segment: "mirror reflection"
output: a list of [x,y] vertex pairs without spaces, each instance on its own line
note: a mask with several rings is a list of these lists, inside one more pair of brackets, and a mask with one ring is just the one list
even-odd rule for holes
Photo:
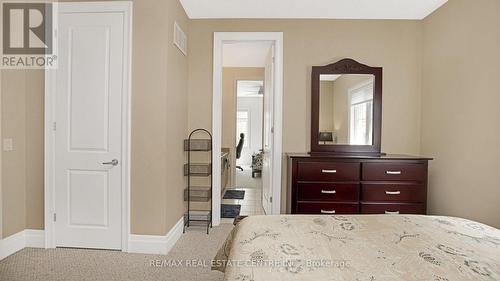
[[373,145],[373,108],[374,86],[374,75],[360,74],[322,74],[320,76],[319,141],[319,145]]

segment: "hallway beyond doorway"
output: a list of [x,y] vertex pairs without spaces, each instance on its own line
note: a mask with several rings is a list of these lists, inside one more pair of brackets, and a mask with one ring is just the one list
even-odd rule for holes
[[236,188],[231,188],[228,190],[241,190],[245,191],[244,199],[222,199],[222,204],[237,204],[241,205],[240,215],[244,216],[251,215],[265,215],[262,205],[262,181],[259,174],[254,178],[251,177],[251,166],[243,166],[243,171],[237,170],[236,173]]

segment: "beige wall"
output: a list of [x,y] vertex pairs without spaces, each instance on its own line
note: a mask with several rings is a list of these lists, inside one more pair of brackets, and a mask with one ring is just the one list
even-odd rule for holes
[[164,234],[166,230],[167,210],[166,202],[167,194],[167,119],[167,58],[168,36],[158,36],[158,32],[166,32],[168,20],[165,14],[167,10],[167,2],[161,2],[150,0],[134,2],[133,50],[132,93],[132,117],[131,202],[131,232],[138,234]]
[[187,58],[173,44],[173,29],[176,20],[186,33],[188,29],[188,19],[183,9],[178,1],[141,0],[134,2],[132,97],[132,143],[131,208],[131,233],[136,234],[165,235],[184,213],[183,192],[185,185],[182,166],[185,161],[183,149],[183,141],[187,133]]
[[13,138],[14,150],[2,152],[2,172],[3,238],[27,228],[36,229],[43,229],[43,198],[43,182],[43,105],[43,90],[44,84],[42,71],[26,70],[2,70],[1,96],[2,102],[2,138]]
[[44,194],[43,190],[44,186],[44,108],[44,75],[42,70],[26,71],[26,164],[26,200],[26,228],[31,229],[44,229]]
[[[384,68],[384,86],[382,147],[384,152],[418,154],[420,149],[421,91],[421,51],[422,27],[419,21],[327,20],[191,20],[189,36],[190,47],[189,70],[189,126],[211,128],[212,82],[212,69],[213,31],[282,31],[284,35],[284,82],[283,115],[283,152],[302,152],[309,151],[310,121],[310,84],[311,66],[328,64],[346,57],[351,57],[363,63]],[[283,177],[286,169],[286,162],[283,162]],[[282,205],[286,196],[282,196]]]
[[[222,147],[230,149],[231,162],[230,177],[230,186],[235,187],[235,175],[236,159],[235,146],[237,138],[240,139],[236,135],[236,86],[237,80],[264,80],[264,68],[248,67],[223,67],[222,84]],[[212,128],[211,127],[204,127],[206,128]]]
[[500,228],[500,125],[500,92],[498,88],[500,73],[500,1],[494,0],[452,0],[425,20],[423,25],[425,37],[424,44],[422,138],[422,153],[435,157],[430,166],[429,209],[431,213],[471,218]]
[[2,138],[12,138],[14,143],[14,150],[2,152],[3,221],[3,236],[6,237],[27,228],[34,229],[43,229],[43,159],[43,116],[44,112],[43,103],[44,83],[42,70],[2,70]]
[[[188,18],[183,8],[178,0],[173,1],[169,0],[167,6],[167,10],[168,20],[166,28],[166,34],[168,34],[167,49],[167,118],[166,122],[167,126],[167,181],[165,185],[167,190],[166,205],[167,210],[166,215],[166,228],[164,234],[166,234],[183,215],[185,210],[185,205],[183,199],[183,191],[186,186],[186,180],[183,173],[183,165],[186,160],[185,154],[183,150],[183,142],[188,133],[188,57],[184,56],[173,44],[173,31],[174,21],[177,21],[183,30],[188,34]],[[153,224],[156,222],[152,221],[149,223]]]
[[[187,132],[187,57],[183,56],[172,43],[173,37],[173,22],[177,21],[184,30],[188,32],[188,19],[183,9],[178,1],[141,0],[134,2],[132,80],[132,147],[131,232],[137,234],[164,235],[182,216],[184,209],[182,194],[185,184],[181,164],[185,161],[181,143]],[[44,76],[42,71],[8,71],[2,70],[2,136],[14,138],[15,151],[2,153],[2,202],[3,236],[5,237],[27,228],[34,229],[43,229],[44,222],[43,173],[43,146]]]
[[418,21],[322,20],[191,20],[189,36],[190,45],[189,74],[189,127],[211,127],[212,59],[213,31],[284,31],[284,39],[284,151],[309,151],[310,103],[310,76],[311,66],[327,64],[346,57],[351,57],[369,65],[384,67],[384,95],[383,150],[389,152],[418,153],[420,149],[420,114],[421,26]]
[[13,141],[13,151],[2,151],[2,197],[3,219],[2,236],[5,237],[23,230],[25,228],[26,214],[26,204],[25,200],[26,196],[26,172],[25,168],[26,164],[26,140],[25,136],[26,132],[26,71],[20,70],[2,70],[2,106],[1,110],[2,114],[2,138],[11,138]]

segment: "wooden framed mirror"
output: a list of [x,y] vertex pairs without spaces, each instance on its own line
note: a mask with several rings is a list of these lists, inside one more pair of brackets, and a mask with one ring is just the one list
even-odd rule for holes
[[382,67],[369,67],[349,58],[324,66],[312,66],[311,115],[311,154],[381,154],[382,89]]

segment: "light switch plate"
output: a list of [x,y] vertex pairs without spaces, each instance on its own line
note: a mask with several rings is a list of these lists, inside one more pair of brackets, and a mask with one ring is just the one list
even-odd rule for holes
[[5,138],[3,141],[3,150],[6,151],[12,151],[13,149],[13,139],[9,138]]

